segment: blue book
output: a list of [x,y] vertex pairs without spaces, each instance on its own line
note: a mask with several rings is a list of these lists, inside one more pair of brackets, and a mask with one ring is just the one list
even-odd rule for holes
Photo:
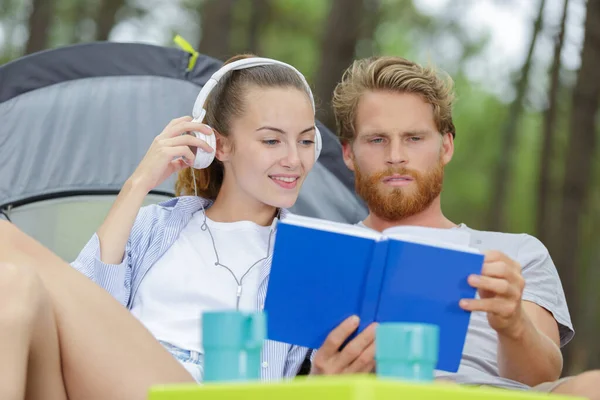
[[394,227],[380,233],[364,227],[293,215],[278,223],[271,269],[265,304],[267,316],[267,337],[272,340],[318,349],[331,331],[350,315],[359,315],[361,322],[355,336],[373,322],[414,322],[435,324],[439,327],[440,337],[437,369],[456,373],[460,363],[471,314],[458,306],[460,298],[475,298],[477,291],[466,282],[469,274],[480,274],[484,257],[478,250],[469,247],[470,233],[457,229],[441,229],[417,227]]

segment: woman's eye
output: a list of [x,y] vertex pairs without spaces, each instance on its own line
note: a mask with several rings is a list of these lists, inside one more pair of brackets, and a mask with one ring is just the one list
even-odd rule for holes
[[279,140],[275,139],[271,139],[269,140],[263,140],[262,142],[265,144],[270,146],[275,145],[279,143]]
[[307,139],[305,140],[301,140],[301,144],[308,146],[315,143],[314,140]]

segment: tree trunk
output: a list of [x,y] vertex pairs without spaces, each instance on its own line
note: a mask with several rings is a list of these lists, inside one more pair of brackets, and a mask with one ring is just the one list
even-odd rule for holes
[[33,0],[31,13],[28,22],[28,27],[29,37],[26,45],[25,54],[29,54],[46,49],[49,43],[50,31],[52,23],[54,4],[54,0]]
[[92,11],[88,11],[90,10],[89,4],[85,2],[77,2],[74,6],[71,23],[71,31],[69,37],[68,43],[74,44],[86,41],[83,35],[82,28],[83,22],[87,19],[91,17]]
[[101,41],[107,41],[110,33],[116,22],[117,13],[125,4],[125,0],[101,0],[101,1],[96,20],[96,40]]
[[316,79],[315,90],[317,99],[322,105],[318,114],[320,121],[329,128],[335,131],[335,120],[331,106],[331,99],[333,91],[343,72],[351,63],[354,59],[356,47],[360,32],[361,19],[363,15],[363,0],[333,0],[331,9],[328,16],[322,40],[320,63]]
[[550,71],[550,82],[548,96],[548,107],[544,113],[543,126],[541,139],[542,139],[537,200],[537,206],[536,231],[538,239],[547,244],[555,227],[553,223],[555,220],[551,205],[555,193],[555,189],[552,185],[552,164],[551,162],[554,158],[554,148],[557,114],[557,100],[560,83],[559,77],[561,62],[561,57],[564,40],[565,27],[568,11],[569,0],[564,0],[561,20],[554,44],[553,60]]
[[[579,299],[578,252],[581,234],[581,219],[589,193],[593,160],[596,146],[596,127],[595,123],[600,99],[600,32],[600,1],[588,0],[583,48],[581,58],[581,65],[573,92],[570,126],[571,133],[566,156],[566,168],[561,198],[562,204],[559,216],[559,228],[556,232],[557,238],[552,242],[561,244],[555,248],[554,259],[560,274],[575,327],[581,321],[582,309]],[[568,370],[571,365],[572,345],[564,349],[565,365]]]
[[[596,250],[594,253],[590,263],[587,267],[587,272],[583,280],[585,287],[579,289],[579,298],[586,302],[585,307],[582,306],[579,330],[577,342],[583,353],[585,358],[581,361],[581,366],[573,365],[567,365],[569,369],[587,370],[600,368],[600,340],[598,340],[598,324],[600,320],[600,291],[596,288],[600,282],[600,251]],[[597,215],[600,215],[600,211],[597,207],[593,207]],[[594,229],[596,234],[600,233],[600,229]],[[591,240],[596,241],[598,236],[591,238]],[[594,218],[599,223],[600,218]]]
[[356,58],[367,58],[379,54],[380,52],[375,35],[376,31],[381,19],[381,0],[364,0],[364,9],[363,23],[359,35]]
[[13,41],[16,29],[20,24],[20,22],[14,18],[5,18],[8,16],[15,15],[20,7],[20,0],[7,0],[9,1],[0,2],[0,11],[2,14],[2,21],[4,36],[4,45],[0,54],[0,65],[10,61],[21,56],[21,50],[17,49],[13,46],[14,40]]
[[236,0],[206,0],[202,9],[201,17],[202,25],[201,40],[199,46],[199,52],[214,58],[225,60],[231,56],[231,27],[233,14],[233,10]]
[[247,51],[256,55],[261,55],[260,38],[261,29],[269,19],[270,10],[272,5],[270,0],[254,0],[252,4],[252,10],[249,23]]
[[512,175],[513,156],[517,139],[517,132],[520,119],[523,109],[523,104],[528,87],[529,77],[529,73],[532,63],[534,49],[537,41],[538,35],[542,28],[543,12],[545,4],[545,0],[540,0],[538,14],[534,23],[533,32],[527,56],[521,71],[521,75],[517,83],[516,88],[517,92],[515,100],[512,102],[505,126],[502,133],[500,150],[499,151],[500,157],[495,169],[493,176],[493,187],[488,216],[487,229],[501,231],[502,230],[504,221],[507,216],[508,190],[508,183]]

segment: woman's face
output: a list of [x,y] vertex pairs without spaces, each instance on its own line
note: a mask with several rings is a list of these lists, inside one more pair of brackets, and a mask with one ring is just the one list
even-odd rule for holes
[[295,88],[268,88],[250,87],[246,94],[244,115],[231,121],[229,136],[220,143],[217,155],[225,167],[225,177],[222,188],[226,188],[229,193],[239,197],[244,201],[254,203],[258,202],[272,207],[289,208],[294,204],[298,196],[302,183],[315,162],[315,123],[313,110],[307,93]]

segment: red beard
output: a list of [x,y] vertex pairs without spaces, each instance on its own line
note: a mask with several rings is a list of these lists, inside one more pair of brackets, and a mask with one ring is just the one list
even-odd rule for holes
[[[384,171],[368,176],[362,175],[358,166],[355,162],[355,189],[358,194],[367,204],[371,213],[387,221],[398,221],[417,214],[427,209],[441,193],[444,174],[444,166],[441,159],[435,168],[424,174],[416,171],[404,168],[390,168]],[[407,175],[413,178],[415,187],[391,188],[382,187],[382,179],[393,174]]]

